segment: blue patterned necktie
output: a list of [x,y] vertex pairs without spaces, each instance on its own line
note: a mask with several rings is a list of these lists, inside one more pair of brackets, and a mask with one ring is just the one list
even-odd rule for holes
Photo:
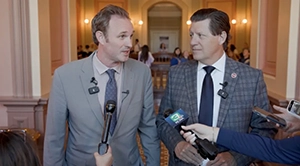
[[202,88],[201,98],[200,103],[200,107],[198,117],[199,123],[206,124],[204,125],[212,126],[213,112],[213,102],[214,96],[213,81],[211,76],[211,72],[215,69],[213,66],[206,66],[202,68],[206,71],[206,74],[203,81]]
[[[115,72],[115,70],[113,69],[109,69],[105,72],[108,74],[109,78],[109,79],[106,86],[105,96],[104,111],[106,116],[106,111],[105,106],[108,100],[112,100],[116,102],[117,104],[117,86],[116,81],[114,76]],[[117,107],[116,107],[114,112],[113,113],[110,128],[109,130],[111,135],[113,134],[115,127],[117,123]]]

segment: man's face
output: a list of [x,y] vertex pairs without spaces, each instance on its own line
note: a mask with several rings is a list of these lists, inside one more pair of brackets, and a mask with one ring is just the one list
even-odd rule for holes
[[120,62],[124,62],[128,60],[130,51],[130,49],[132,46],[131,38],[132,38],[134,30],[133,29],[132,23],[127,19],[121,18],[117,16],[112,16],[107,30],[107,36],[106,40],[103,44],[103,52],[105,56],[105,57],[111,64]]
[[190,40],[190,42],[193,53],[193,57],[194,59],[199,61],[204,64],[209,65],[211,65],[217,61],[223,54],[223,48],[222,44],[224,43],[224,34],[222,38],[221,35],[219,35],[213,36],[209,30],[209,26],[210,20],[208,19],[205,20],[196,22],[192,22],[190,29],[191,42]]

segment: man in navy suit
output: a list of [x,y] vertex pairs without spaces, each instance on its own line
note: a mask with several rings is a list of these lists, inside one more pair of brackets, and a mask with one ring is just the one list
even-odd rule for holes
[[[191,42],[190,40],[194,61],[190,61],[170,68],[167,86],[159,109],[159,113],[156,120],[158,132],[160,138],[169,150],[169,165],[173,166],[198,165],[212,165],[216,166],[226,164],[231,166],[238,165],[249,165],[254,159],[250,157],[219,147],[219,153],[214,161],[204,161],[191,144],[185,141],[178,131],[171,127],[164,119],[164,111],[170,109],[177,110],[181,108],[190,116],[186,124],[198,123],[200,118],[211,120],[211,125],[225,128],[240,132],[247,133],[251,128],[250,133],[269,137],[273,137],[277,131],[274,125],[268,124],[266,120],[251,113],[254,105],[271,112],[266,87],[263,77],[263,73],[259,70],[233,60],[227,57],[224,50],[226,49],[230,36],[229,34],[230,28],[229,18],[227,14],[216,9],[209,8],[196,11],[191,17],[192,23],[190,29]],[[205,68],[208,66],[215,68],[210,74],[213,82],[213,102],[211,112],[212,116],[210,118],[199,113],[199,108],[208,104],[201,101],[202,88],[206,73]]]

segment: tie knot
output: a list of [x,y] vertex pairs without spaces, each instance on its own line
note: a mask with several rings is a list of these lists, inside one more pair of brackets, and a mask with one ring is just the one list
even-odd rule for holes
[[113,79],[114,77],[115,70],[113,69],[109,69],[107,70],[106,71],[106,72],[109,76],[109,78]]
[[206,71],[207,74],[211,74],[211,72],[216,68],[212,66],[206,66],[202,68]]

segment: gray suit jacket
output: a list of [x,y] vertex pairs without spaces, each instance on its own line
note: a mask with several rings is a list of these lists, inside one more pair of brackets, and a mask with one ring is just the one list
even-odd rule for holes
[[[227,81],[228,83],[224,90],[229,94],[227,98],[221,100],[217,125],[219,127],[225,128],[240,132],[248,132],[250,126],[252,128],[251,133],[267,136],[274,136],[276,132],[274,126],[269,123],[264,119],[252,114],[252,107],[257,106],[263,109],[271,111],[267,94],[266,88],[261,71],[250,67],[242,63],[236,62],[231,59],[226,57],[226,61],[224,81]],[[167,84],[164,96],[162,99],[157,120],[157,124],[159,136],[169,150],[169,166],[182,165],[188,165],[177,158],[174,151],[176,146],[179,142],[184,140],[178,132],[165,122],[163,115],[164,111],[170,108],[176,111],[181,107],[190,117],[187,123],[188,124],[198,123],[197,93],[197,70],[198,62],[194,61],[190,61],[185,63],[171,67]],[[253,159],[243,155],[230,151],[233,156],[234,156],[238,166],[248,165]],[[236,73],[238,77],[232,78],[232,73]],[[219,151],[224,151],[225,149],[220,148]]]
[[[94,76],[92,60],[93,54],[89,58],[69,63],[64,65],[56,70],[54,75],[52,87],[49,100],[44,148],[44,166],[60,166],[64,165],[73,166],[95,165],[95,160],[92,154],[97,151],[98,145],[101,140],[102,131],[104,127],[104,118],[102,114],[102,107],[99,103],[97,94],[89,94],[88,89],[94,85],[90,81]],[[124,63],[123,74],[122,92],[129,90],[129,94],[122,94],[121,105],[121,109],[118,118],[118,122],[115,130],[109,141],[112,148],[114,166],[138,166],[143,165],[140,155],[136,139],[137,132],[139,133],[144,152],[149,166],[158,166],[160,162],[160,142],[157,135],[157,131],[155,123],[155,114],[153,104],[153,95],[151,74],[149,68],[140,62],[130,59]],[[64,150],[64,141],[66,134],[66,120],[68,124],[68,136],[66,150]],[[99,84],[105,84],[107,83],[97,79]]]

